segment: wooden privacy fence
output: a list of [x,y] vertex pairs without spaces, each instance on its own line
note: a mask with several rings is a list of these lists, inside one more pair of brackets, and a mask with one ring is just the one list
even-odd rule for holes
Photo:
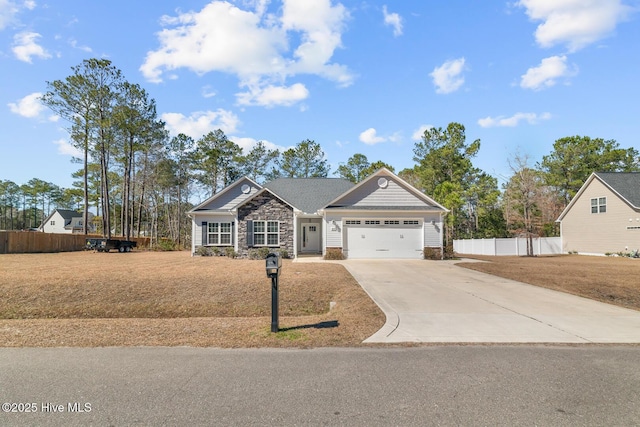
[[[91,237],[98,238],[103,237],[92,235],[86,236],[82,234],[61,234],[37,232],[7,231],[0,231],[0,254],[23,253],[44,253],[59,252],[80,251],[85,248],[86,238]],[[147,247],[149,243],[149,238],[132,238],[132,240],[137,242],[138,248]],[[111,237],[114,239],[124,239],[120,237]]]
[[[520,238],[500,238],[454,240],[453,243],[454,252],[461,254],[477,255],[500,256],[522,256],[527,255],[527,240],[524,236]],[[548,237],[546,238],[533,238],[533,249],[534,255],[544,255],[563,254],[561,237]]]

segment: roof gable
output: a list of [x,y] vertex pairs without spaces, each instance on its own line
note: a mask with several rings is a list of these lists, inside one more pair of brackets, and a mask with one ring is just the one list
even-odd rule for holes
[[355,185],[347,180],[339,178],[278,178],[264,185],[264,187],[293,207],[304,213],[310,214],[314,214],[332,200],[344,193]]
[[385,168],[382,168],[343,194],[326,205],[327,208],[371,209],[424,210],[432,210],[448,212],[446,208]]
[[287,201],[274,192],[269,189],[265,187],[250,197],[244,200],[236,206],[235,205],[234,210],[239,210],[243,205],[247,204],[256,199],[267,194],[272,199],[274,199],[283,204],[289,207],[293,210],[297,209]]
[[243,177],[209,198],[193,209],[188,213],[211,212],[226,212],[234,208],[246,200],[256,195],[263,188],[248,177]]
[[564,218],[591,183],[596,179],[604,185],[633,209],[640,210],[640,173],[627,173],[619,172],[597,173],[593,172],[587,179],[580,189],[565,208],[556,221],[560,223]]

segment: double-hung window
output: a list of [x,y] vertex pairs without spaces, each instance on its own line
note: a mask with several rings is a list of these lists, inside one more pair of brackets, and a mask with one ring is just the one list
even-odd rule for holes
[[209,222],[208,225],[208,245],[232,245],[232,228],[230,222]]
[[253,232],[254,246],[280,246],[279,234],[280,228],[279,221],[262,221],[253,221]]
[[591,198],[590,203],[591,201],[591,213],[593,214],[602,213],[606,213],[606,197],[600,197],[598,198]]

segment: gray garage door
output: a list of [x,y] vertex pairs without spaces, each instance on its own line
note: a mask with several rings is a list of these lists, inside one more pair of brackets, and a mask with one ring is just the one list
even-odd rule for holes
[[422,258],[423,245],[422,240],[422,222],[415,220],[348,220],[344,222],[346,230],[344,247],[348,258],[354,259],[359,258],[400,258],[409,259]]

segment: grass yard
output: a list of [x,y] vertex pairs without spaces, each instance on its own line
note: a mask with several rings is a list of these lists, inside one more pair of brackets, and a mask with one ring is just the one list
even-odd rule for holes
[[[191,257],[188,252],[134,252],[126,254],[112,253],[75,252],[71,253],[0,255],[0,346],[174,346],[178,345],[227,347],[289,347],[356,346],[384,325],[385,316],[341,265],[328,263],[320,264],[296,263],[284,259],[280,283],[280,332],[271,334],[271,281],[266,277],[264,261],[235,260],[224,257]],[[335,308],[329,312],[329,303],[336,302]]]
[[[315,264],[284,261],[280,284],[280,332],[271,334],[271,281],[266,277],[264,261],[234,260],[223,257],[192,257],[186,252],[133,252],[128,254],[83,252],[72,253],[0,255],[0,347],[91,346],[207,346],[228,348],[243,347],[301,347],[358,346],[384,324],[385,316],[341,265],[330,263]],[[549,257],[472,257],[486,262],[461,262],[460,266],[633,309],[640,310],[640,260],[630,259],[568,255]],[[329,312],[329,302],[336,302],[335,308]]]
[[640,310],[640,260],[620,257],[606,257],[571,255],[556,256],[527,257],[505,256],[492,257],[486,256],[471,256],[470,258],[487,261],[480,263],[474,262],[457,264],[463,267],[531,284],[633,309]]

